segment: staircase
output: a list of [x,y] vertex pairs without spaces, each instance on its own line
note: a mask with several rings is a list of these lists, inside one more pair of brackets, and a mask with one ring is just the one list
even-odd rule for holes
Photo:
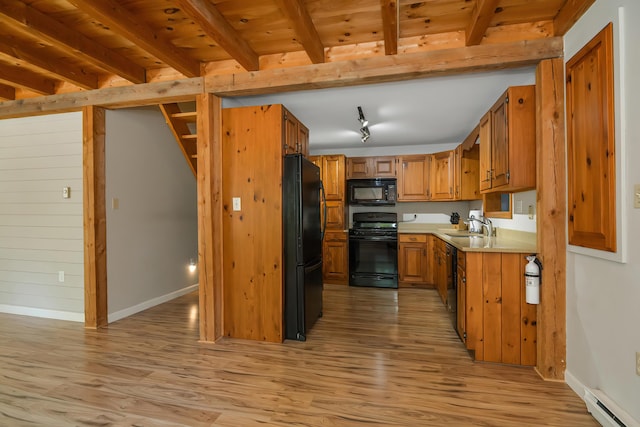
[[167,104],[158,104],[175,138],[186,160],[195,177],[197,173],[197,133],[195,129],[195,125],[197,117],[197,111],[181,111],[186,106],[173,103]]

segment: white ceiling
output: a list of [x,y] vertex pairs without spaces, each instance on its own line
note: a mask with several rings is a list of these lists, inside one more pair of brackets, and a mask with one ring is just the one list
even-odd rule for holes
[[[524,68],[481,73],[422,79],[390,83],[284,93],[260,96],[240,97],[225,101],[225,106],[277,104],[283,104],[310,129],[310,150],[327,150],[335,152],[345,149],[367,147],[388,147],[433,144],[460,143],[477,124],[484,113],[488,110],[508,86],[535,84],[535,68]],[[369,124],[371,138],[363,144],[360,138],[357,106],[361,106]]]

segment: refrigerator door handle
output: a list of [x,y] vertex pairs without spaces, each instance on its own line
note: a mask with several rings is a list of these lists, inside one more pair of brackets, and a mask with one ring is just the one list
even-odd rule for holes
[[321,241],[325,240],[324,239],[326,229],[327,221],[327,213],[326,198],[325,189],[322,180],[320,182],[320,188],[322,197],[323,213],[323,222],[321,232]]

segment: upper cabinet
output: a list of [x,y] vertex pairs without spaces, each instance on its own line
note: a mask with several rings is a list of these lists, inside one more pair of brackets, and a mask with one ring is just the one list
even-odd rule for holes
[[480,145],[478,144],[480,127],[478,125],[463,142],[455,150],[455,182],[454,186],[455,200],[473,200],[481,198],[479,186],[479,167]]
[[430,200],[430,192],[429,187],[430,171],[431,155],[409,155],[398,157],[398,180],[397,184],[398,188],[397,201],[426,201]]
[[327,200],[345,200],[345,165],[346,159],[344,155],[327,155],[322,157],[322,164],[321,168],[322,172],[322,179],[325,192],[325,196]]
[[347,160],[347,179],[381,178],[396,178],[396,157],[392,156],[379,156],[377,157],[352,157]]
[[535,189],[536,183],[535,150],[535,87],[531,85],[511,87],[503,94],[481,120],[479,125],[480,147],[480,192],[511,192]]
[[455,149],[442,152],[431,154],[430,180],[429,184],[431,200],[454,200],[455,174],[456,169],[455,158]]
[[285,109],[284,110],[283,118],[284,122],[284,130],[283,155],[300,153],[307,157],[309,153],[309,131],[292,113]]

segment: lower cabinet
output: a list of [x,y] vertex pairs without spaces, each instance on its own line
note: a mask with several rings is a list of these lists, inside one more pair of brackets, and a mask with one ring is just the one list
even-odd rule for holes
[[326,231],[323,245],[323,282],[330,284],[348,285],[348,277],[349,279],[348,266],[349,255],[348,248],[348,236],[346,231]]
[[432,236],[423,234],[398,234],[398,273],[400,286],[418,286],[427,285],[432,283],[432,275],[429,274],[429,255],[431,251]]
[[472,351],[476,360],[532,366],[536,364],[536,306],[525,302],[524,269],[527,262],[523,253],[495,253],[467,252],[463,257],[463,264],[459,259],[458,280],[458,311],[465,311],[458,316],[458,323],[467,348]]

